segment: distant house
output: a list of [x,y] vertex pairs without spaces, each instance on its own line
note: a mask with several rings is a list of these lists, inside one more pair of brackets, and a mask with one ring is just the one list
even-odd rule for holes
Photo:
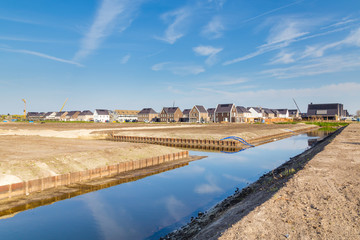
[[262,109],[263,113],[263,117],[265,118],[272,119],[277,117],[277,111],[271,110],[273,109],[264,108]]
[[78,117],[81,112],[79,111],[69,111],[67,115],[65,117],[65,121],[76,121]]
[[177,122],[183,117],[183,113],[181,112],[180,108],[176,107],[164,107],[161,112],[160,115],[160,121],[163,122]]
[[44,120],[55,120],[56,112],[47,112],[44,116]]
[[83,111],[78,115],[77,120],[80,121],[93,121],[94,119],[93,114],[94,113],[89,110],[85,110]]
[[289,117],[295,119],[301,118],[300,117],[300,112],[296,109],[291,109],[287,110],[289,111]]
[[44,112],[28,112],[27,115],[27,120],[32,121],[38,121],[42,120],[45,114]]
[[154,121],[158,118],[159,114],[151,108],[143,108],[138,114],[138,121],[141,122],[149,122]]
[[102,109],[96,109],[93,116],[94,118],[94,122],[109,122],[110,120],[110,116],[111,112],[110,110]]
[[115,120],[119,122],[131,122],[138,121],[138,113],[141,111],[135,110],[115,110],[115,116],[116,114]]
[[202,122],[200,123],[208,122],[210,121],[209,116],[207,110],[203,107],[205,106],[200,105],[196,105],[190,110],[189,115],[189,121],[192,122]]
[[215,112],[215,122],[239,122],[239,118],[237,112],[236,106],[233,104],[218,104],[216,109]]
[[210,123],[211,122],[215,122],[215,110],[217,109],[213,108],[208,108],[207,110],[209,118]]
[[278,112],[278,116],[276,117],[281,118],[289,118],[289,113],[288,109],[276,109]]
[[332,120],[340,120],[343,116],[344,115],[343,104],[338,103],[322,104],[312,104],[312,103],[308,105],[307,116],[310,119]]
[[259,107],[248,107],[247,109],[249,110],[251,114],[251,118],[257,119],[257,118],[259,119],[264,117],[263,114],[263,112],[261,108]]
[[251,112],[246,108],[242,106],[237,106],[236,109],[237,109],[238,117],[240,118],[240,122],[247,122],[248,120],[251,116]]
[[66,116],[68,112],[66,111],[62,111],[60,112],[56,112],[54,119],[55,120],[60,121],[64,121],[66,118]]
[[191,110],[192,109],[184,109],[182,112],[183,115],[182,116],[179,121],[182,122],[189,122],[189,114]]

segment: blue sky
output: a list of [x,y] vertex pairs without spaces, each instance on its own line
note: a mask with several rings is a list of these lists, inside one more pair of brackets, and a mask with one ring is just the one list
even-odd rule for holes
[[360,0],[339,1],[335,0],[275,0],[188,0],[54,0],[2,0],[0,4],[0,113],[20,114],[23,109],[22,97],[28,101],[28,111],[58,111],[67,97],[66,110],[78,110],[102,108],[111,109],[139,109],[150,106],[159,112],[163,106],[172,106],[173,102],[182,109],[198,104],[213,108],[219,103],[233,103],[237,105],[276,108],[296,108],[291,98],[295,98],[302,111],[306,111],[308,103],[340,102],[353,114],[360,108]]

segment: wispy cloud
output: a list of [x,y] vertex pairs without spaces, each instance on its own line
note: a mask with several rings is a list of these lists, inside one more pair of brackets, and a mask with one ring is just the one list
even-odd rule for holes
[[85,35],[81,42],[80,48],[74,57],[74,60],[78,61],[83,59],[89,55],[98,48],[101,44],[113,31],[116,27],[120,33],[121,32],[127,29],[133,20],[134,14],[138,7],[142,1],[138,0],[103,0],[98,10],[94,21],[89,30]]
[[282,52],[278,53],[276,57],[272,59],[272,61],[268,64],[287,64],[295,62],[295,61],[294,57],[295,53],[289,53],[285,51],[280,51]]
[[225,4],[227,0],[208,0],[209,3],[216,4],[214,5],[218,8],[222,8],[224,4]]
[[211,39],[215,39],[220,38],[223,36],[223,32],[225,29],[224,23],[223,23],[222,19],[218,16],[214,16],[208,24],[203,28],[201,34]]
[[128,54],[126,55],[122,58],[120,62],[122,63],[120,64],[126,64],[129,60],[131,57],[131,56],[132,55]]
[[68,60],[52,56],[43,53],[32,51],[20,49],[16,49],[0,48],[1,51],[5,51],[10,52],[19,53],[31,55],[37,56],[43,58],[49,59],[54,61],[66,63],[74,65],[81,67],[83,67],[83,65],[77,62],[70,60]]
[[203,56],[207,56],[207,58],[205,62],[206,64],[211,66],[211,65],[215,64],[216,60],[216,55],[224,49],[222,48],[217,48],[210,46],[205,46],[199,45],[201,46],[194,47],[193,50],[196,54]]
[[199,86],[230,86],[242,84],[249,81],[247,78],[240,77],[224,76],[215,76],[210,79],[214,80],[215,81],[208,80],[204,83],[199,84]]
[[217,192],[221,192],[223,190],[216,184],[216,180],[214,176],[210,175],[206,176],[207,183],[203,184],[201,184],[195,187],[194,191],[198,194],[209,194]]
[[[313,38],[319,37],[345,30],[350,27],[343,27],[323,32],[311,34],[309,31],[303,30],[307,26],[312,24],[317,25],[316,21],[312,22],[298,19],[297,20],[293,19],[288,21],[283,19],[276,24],[270,29],[270,33],[267,39],[267,43],[257,47],[257,50],[247,55],[224,62],[223,65],[228,65],[247,60],[266,53],[276,50],[282,49],[289,46],[290,44],[306,40]],[[356,42],[356,39],[353,39],[353,42]]]
[[333,56],[328,56],[309,60],[309,61],[289,67],[283,68],[278,68],[267,70],[261,72],[262,74],[281,79],[285,79],[298,77],[305,76],[310,76],[328,73],[341,72],[346,71],[350,71],[359,69],[360,65],[360,56],[356,55],[335,55]]
[[161,70],[165,71],[169,71],[176,75],[184,76],[189,75],[197,75],[203,72],[205,72],[205,70],[202,66],[196,65],[183,64],[179,63],[166,62],[162,62],[154,65],[150,68],[154,71],[161,71]]
[[276,8],[263,13],[256,16],[250,18],[243,21],[242,23],[246,23],[262,17],[270,14],[281,10],[292,6],[298,4],[302,2],[304,0],[299,0],[301,1],[296,1],[292,3]]
[[27,19],[19,17],[12,17],[4,16],[0,16],[0,20],[15,22],[20,23],[28,24],[32,24],[37,25],[42,23],[38,22]]
[[174,11],[168,12],[162,15],[161,17],[165,22],[169,23],[169,24],[162,37],[155,37],[155,38],[166,42],[170,44],[174,44],[177,40],[184,36],[185,32],[186,31],[189,18],[190,17],[192,12],[190,8],[186,7],[184,7]]

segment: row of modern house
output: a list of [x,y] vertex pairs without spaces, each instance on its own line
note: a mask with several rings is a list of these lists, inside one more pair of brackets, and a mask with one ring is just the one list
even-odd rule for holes
[[160,113],[151,108],[144,108],[140,111],[134,110],[115,110],[97,109],[93,112],[89,110],[81,111],[45,112],[28,112],[27,116],[28,120],[80,121],[109,122],[195,122],[205,123],[208,122],[249,122],[296,119],[307,118],[318,119],[320,118],[328,120],[340,120],[340,118],[348,115],[347,111],[343,109],[343,104],[311,104],[308,105],[308,110],[307,114],[302,114],[296,109],[274,109],[258,107],[249,107],[237,106],[234,104],[218,104],[216,108],[206,108],[201,105],[196,105],[191,108],[182,110],[178,107],[164,107]]

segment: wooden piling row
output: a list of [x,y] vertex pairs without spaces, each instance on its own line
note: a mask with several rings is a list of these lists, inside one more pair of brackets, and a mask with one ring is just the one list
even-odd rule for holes
[[137,160],[133,161],[123,162],[113,165],[101,167],[93,169],[76,172],[53,176],[6,185],[0,186],[0,199],[10,198],[15,196],[28,195],[34,192],[38,192],[55,187],[68,185],[98,178],[111,176],[130,171],[148,167],[161,164],[166,162],[178,160],[189,157],[189,151],[183,151],[176,153],[170,154],[149,158]]
[[109,138],[114,141],[126,142],[143,143],[147,143],[163,145],[176,146],[195,146],[201,148],[201,147],[205,147],[230,148],[242,148],[243,144],[239,142],[235,141],[208,140],[206,139],[193,139],[171,138],[148,137],[131,136],[113,135]]

